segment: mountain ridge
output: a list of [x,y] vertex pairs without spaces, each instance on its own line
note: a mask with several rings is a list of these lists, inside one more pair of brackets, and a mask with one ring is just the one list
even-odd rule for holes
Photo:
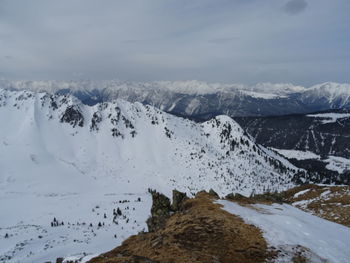
[[[205,123],[199,124],[163,113],[156,108],[138,103],[133,104],[120,100],[88,106],[83,104],[77,99],[69,95],[50,95],[46,93],[34,93],[25,91],[15,92],[2,90],[0,97],[0,113],[3,120],[10,119],[10,127],[2,131],[2,137],[8,149],[10,144],[20,143],[22,137],[23,143],[31,145],[36,139],[40,148],[55,160],[62,160],[69,163],[72,158],[77,169],[86,174],[91,170],[96,170],[91,166],[92,162],[98,167],[107,165],[103,163],[116,155],[123,160],[145,165],[149,161],[156,166],[160,164],[168,163],[170,167],[175,165],[174,161],[182,163],[197,176],[197,180],[191,179],[192,183],[200,180],[205,169],[212,175],[211,184],[215,185],[220,181],[220,189],[226,189],[222,194],[234,191],[226,187],[224,173],[235,174],[230,180],[235,180],[234,186],[242,179],[241,185],[253,185],[242,181],[250,180],[252,174],[256,174],[255,170],[247,167],[257,167],[256,158],[263,165],[258,169],[260,173],[268,175],[264,180],[275,180],[269,174],[271,169],[277,179],[284,169],[290,174],[288,179],[291,183],[292,174],[288,170],[296,172],[298,169],[267,149],[253,143],[238,124],[227,116],[219,116]],[[153,153],[145,159],[141,153]],[[52,140],[52,136],[63,144],[57,143]],[[37,157],[45,158],[42,152]],[[258,191],[265,191],[260,185]],[[198,187],[206,189],[205,184]],[[175,184],[171,187],[182,187]],[[116,149],[110,149],[113,144]],[[143,170],[140,164],[138,169]],[[195,168],[190,168],[195,163]],[[104,152],[105,147],[108,151]]]
[[210,83],[198,81],[176,81],[132,82],[116,80],[106,81],[18,81],[0,80],[0,87],[15,90],[23,90],[44,91],[53,94],[73,94],[86,104],[93,105],[97,103],[110,101],[119,98],[132,102],[138,102],[151,105],[170,113],[192,117],[202,116],[206,120],[221,114],[232,116],[257,116],[282,115],[296,113],[305,113],[343,107],[350,107],[350,85],[328,82],[312,86],[307,88],[290,84],[283,84],[261,83],[255,85],[231,84]]

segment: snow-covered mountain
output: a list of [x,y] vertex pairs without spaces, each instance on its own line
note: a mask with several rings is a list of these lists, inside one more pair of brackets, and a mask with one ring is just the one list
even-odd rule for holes
[[236,117],[235,119],[244,129],[248,133],[253,137],[256,142],[265,146],[275,148],[295,165],[317,174],[326,179],[323,183],[327,183],[327,179],[342,184],[348,184],[350,181],[350,167],[349,163],[350,153],[350,109],[340,109],[338,110],[331,110],[309,114],[299,114],[283,116],[259,117]]
[[[117,245],[128,236],[144,229],[150,205],[147,189],[154,188],[168,194],[174,188],[191,193],[204,189],[214,188],[221,196],[235,191],[247,195],[256,192],[280,190],[292,187],[297,179],[302,179],[305,174],[276,153],[253,142],[238,124],[227,116],[219,116],[201,124],[165,113],[156,108],[138,103],[130,103],[120,99],[88,106],[73,96],[0,89],[0,118],[1,122],[0,137],[0,219],[0,262],[43,262],[57,257],[85,252],[94,253],[105,251]],[[115,211],[119,207],[122,211],[122,216],[116,218]]]
[[[89,106],[83,104],[77,99],[69,95],[60,96],[24,91],[17,92],[0,90],[0,118],[3,123],[0,133],[4,155],[1,159],[2,172],[9,170],[18,175],[34,169],[42,170],[45,165],[56,166],[58,170],[69,168],[90,179],[96,176],[116,177],[129,181],[133,188],[141,186],[141,190],[161,184],[170,189],[177,188],[188,192],[211,188],[219,188],[222,195],[236,190],[249,194],[251,190],[264,191],[268,187],[287,188],[296,169],[270,151],[252,142],[237,123],[227,116],[219,116],[207,122],[200,124],[164,113],[156,108],[136,103],[132,104],[121,100]],[[22,161],[20,167],[13,167],[13,160]],[[34,178],[25,177],[33,182]]]
[[300,114],[283,116],[261,117],[245,117],[241,118],[237,117],[235,119],[257,142],[266,146],[276,148],[293,150],[310,151],[324,157],[329,155],[333,155],[350,158],[350,110],[341,109],[343,110],[332,110],[310,114]]
[[301,101],[315,108],[319,108],[323,110],[328,108],[332,109],[345,108],[350,108],[350,84],[342,84],[330,82],[321,84],[316,85],[306,90],[301,96]]
[[251,86],[239,84],[208,83],[199,81],[168,81],[146,82],[130,82],[115,80],[107,81],[16,81],[0,80],[0,87],[19,90],[45,91],[54,94],[72,94],[79,98],[84,104],[93,105],[100,102],[107,102],[119,98],[129,101],[152,105],[160,109],[174,114],[206,120],[218,115],[223,114],[231,116],[259,116],[282,115],[294,113],[305,113],[343,107],[350,107],[350,84],[326,83],[309,87],[296,86],[291,84],[281,84],[263,83]]

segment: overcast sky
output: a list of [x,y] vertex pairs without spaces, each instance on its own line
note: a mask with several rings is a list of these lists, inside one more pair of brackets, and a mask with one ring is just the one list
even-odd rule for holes
[[162,80],[182,80],[195,79],[212,82],[223,82],[252,84],[259,82],[289,82],[306,86],[327,81],[350,82],[350,0],[138,0],[0,0],[0,78],[17,79],[117,79],[139,81]]

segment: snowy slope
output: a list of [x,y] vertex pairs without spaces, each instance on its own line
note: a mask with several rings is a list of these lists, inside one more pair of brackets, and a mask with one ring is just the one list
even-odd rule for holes
[[[36,169],[45,173],[55,164],[63,175],[67,169],[73,170],[83,176],[94,179],[96,175],[103,175],[110,179],[119,178],[130,182],[132,190],[158,186],[162,189],[169,191],[175,187],[188,192],[195,192],[202,189],[217,188],[223,194],[238,190],[247,194],[254,188],[259,191],[270,185],[285,188],[296,168],[287,163],[287,167],[271,155],[269,151],[257,145],[248,138],[240,127],[230,117],[220,116],[207,122],[200,124],[169,115],[149,106],[144,106],[139,103],[132,104],[119,100],[109,103],[98,104],[92,107],[84,105],[72,96],[51,96],[45,93],[15,92],[3,90],[1,94],[0,115],[4,125],[0,132],[2,141],[3,155],[1,162],[4,171],[10,170],[14,173],[23,176],[23,171],[30,171]],[[21,166],[13,167],[13,160],[21,161]],[[28,179],[33,183],[33,178]],[[39,174],[39,180],[43,180]],[[23,179],[28,180],[26,175]]]
[[252,207],[244,207],[232,202],[221,200],[217,202],[223,205],[223,209],[233,214],[241,216],[246,223],[255,225],[261,229],[265,238],[268,242],[270,246],[273,246],[282,252],[276,262],[292,262],[291,256],[302,246],[308,248],[301,253],[311,262],[321,262],[344,263],[349,262],[350,254],[348,247],[350,240],[350,228],[325,220],[302,211],[296,208],[286,204],[281,205],[277,204],[267,205],[255,205]]
[[[248,196],[252,191],[281,190],[294,186],[292,179],[299,170],[281,157],[251,141],[236,122],[226,116],[219,116],[203,124],[199,124],[167,114],[155,108],[137,103],[133,104],[122,100],[88,106],[70,95],[53,95],[23,91],[12,91],[0,89],[0,210],[0,262],[42,262],[55,259],[55,257],[86,253],[95,254],[115,247],[128,236],[144,229],[150,206],[150,199],[146,192],[148,188],[154,188],[169,195],[174,188],[191,193],[204,189],[214,188],[221,196],[231,192],[239,192]],[[113,209],[122,209],[122,215],[114,218]],[[50,227],[55,218],[64,225]]]

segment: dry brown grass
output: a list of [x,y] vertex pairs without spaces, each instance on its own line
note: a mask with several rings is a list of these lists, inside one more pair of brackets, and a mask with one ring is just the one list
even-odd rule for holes
[[[305,200],[308,201],[305,205],[301,204],[296,204],[294,205],[301,209],[328,220],[350,227],[350,186],[325,186],[307,185],[303,185],[284,192],[284,195],[287,200],[292,203]],[[298,192],[309,189],[309,191],[297,197],[293,197]],[[326,192],[329,191],[329,194]]]
[[91,260],[90,263],[112,263],[143,262],[153,263],[157,262],[166,263],[213,263],[217,262],[226,263],[252,263],[265,262],[268,256],[267,248],[267,244],[262,235],[260,230],[254,226],[246,224],[240,218],[229,213],[221,209],[220,205],[213,203],[212,197],[205,193],[201,193],[193,199],[187,200],[185,204],[185,211],[171,216],[166,223],[166,227],[153,233],[146,233],[133,236],[124,241],[122,245],[111,251]]
[[[90,263],[207,263],[232,263],[248,263],[269,262],[279,253],[284,251],[268,248],[267,244],[260,231],[257,227],[244,223],[242,219],[223,210],[220,205],[213,202],[213,197],[204,192],[199,192],[195,198],[187,200],[184,204],[184,211],[176,213],[167,220],[164,228],[152,233],[143,233],[129,238],[120,246],[91,260]],[[255,203],[262,203],[269,204],[280,200],[291,203],[299,201],[308,201],[302,206],[295,205],[304,210],[329,220],[345,225],[350,227],[350,186],[329,186],[303,185],[278,194],[266,194],[251,198],[247,198],[240,196],[233,196],[231,200],[245,206],[250,206]],[[297,263],[307,262],[306,256],[308,249],[296,249],[291,261]],[[293,195],[304,190],[310,190],[305,193],[296,197]]]

